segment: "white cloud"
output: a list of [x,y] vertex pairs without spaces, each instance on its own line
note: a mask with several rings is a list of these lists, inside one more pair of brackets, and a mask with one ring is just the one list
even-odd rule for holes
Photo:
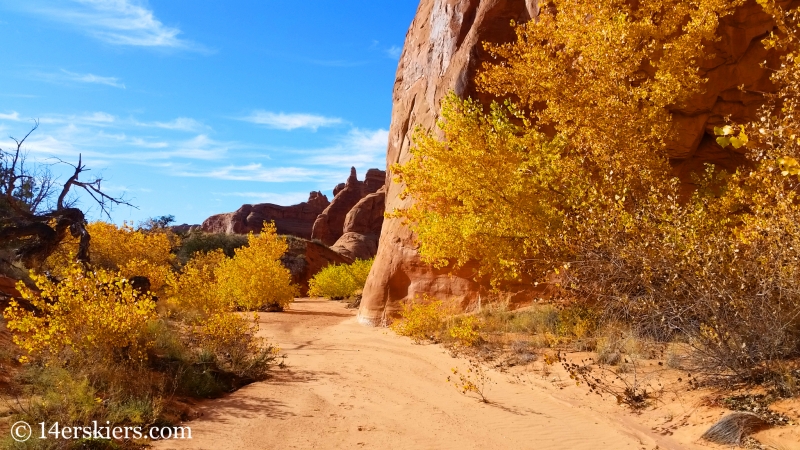
[[239,119],[244,121],[277,129],[286,130],[288,131],[298,129],[310,129],[314,131],[321,127],[329,127],[343,123],[342,119],[338,118],[333,118],[310,114],[293,114],[277,113],[260,110],[256,110],[249,116]]
[[340,144],[334,147],[315,151],[308,160],[308,164],[340,167],[375,168],[382,168],[385,164],[385,158],[388,141],[388,131],[383,129],[373,130],[352,129],[347,136],[342,139]]
[[399,59],[401,55],[402,51],[402,48],[397,46],[393,46],[385,50],[385,53],[391,58],[395,59]]
[[20,121],[21,120],[18,112],[11,112],[13,113],[6,114],[0,113],[0,120]]
[[176,175],[188,177],[200,177],[236,181],[247,181],[268,182],[277,183],[295,181],[305,181],[316,180],[320,172],[309,169],[296,167],[265,167],[261,164],[255,163],[244,165],[230,165],[216,169],[206,170],[186,170],[177,172]]
[[70,125],[82,125],[107,126],[115,123],[117,119],[115,116],[105,112],[96,112],[80,115],[60,115],[58,114],[45,116],[40,118],[39,121],[42,124],[57,125],[61,124]]
[[62,69],[61,71],[64,75],[55,75],[66,81],[70,81],[77,82],[95,84],[100,84],[123,89],[127,87],[115,77],[107,77],[95,75],[90,73],[84,74],[75,73]]
[[202,123],[194,119],[184,117],[180,117],[168,122],[139,123],[142,126],[153,127],[170,130],[183,131],[197,131],[203,129],[207,129],[208,127]]
[[175,143],[169,147],[173,149],[153,156],[154,157],[159,157],[163,159],[172,158],[178,158],[202,160],[215,160],[225,158],[230,149],[238,145],[234,143],[228,143],[216,141],[210,138],[206,135],[199,135],[189,140]]
[[76,28],[91,36],[113,45],[181,49],[201,49],[197,44],[179,38],[181,31],[177,28],[164,25],[141,0],[72,0],[68,1],[44,0],[29,0],[17,6],[26,10],[43,16],[53,21],[63,23]]
[[215,195],[226,197],[239,197],[244,198],[246,203],[271,203],[281,205],[294,205],[308,200],[309,193],[298,192],[288,193],[251,192],[227,192],[225,193],[218,193]]
[[134,146],[146,148],[156,148],[160,149],[169,147],[169,144],[166,142],[150,142],[142,138],[132,138],[130,142]]

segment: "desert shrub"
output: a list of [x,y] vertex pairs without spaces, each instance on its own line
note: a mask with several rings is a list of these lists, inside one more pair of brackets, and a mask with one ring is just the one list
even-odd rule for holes
[[196,252],[178,273],[171,275],[168,280],[167,297],[167,303],[171,311],[190,323],[197,320],[219,313],[233,311],[233,304],[227,299],[217,294],[216,270],[227,258],[222,250],[216,249],[209,252]]
[[199,231],[193,231],[184,236],[177,252],[179,262],[186,263],[196,252],[207,253],[217,250],[222,250],[226,256],[233,257],[236,249],[246,246],[249,238],[245,235],[222,233],[210,233]]
[[[740,2],[661,0],[635,3],[607,0],[590,4],[574,0],[557,0],[535,20],[517,26],[517,41],[502,45],[486,44],[486,49],[502,63],[488,62],[475,80],[480,92],[515,101],[485,107],[475,101],[451,96],[442,103],[442,134],[417,131],[410,162],[392,167],[416,202],[407,210],[394,212],[417,231],[422,259],[442,268],[480,261],[479,274],[490,276],[495,284],[527,276],[554,284],[576,309],[560,311],[551,344],[592,335],[599,321],[629,323],[632,333],[657,340],[684,339],[695,349],[697,371],[756,382],[774,379],[781,371],[782,361],[800,356],[800,200],[796,193],[800,184],[800,127],[797,122],[800,93],[795,55],[799,52],[798,10],[784,11],[771,0],[758,1],[775,19],[779,29],[763,41],[783,55],[771,78],[780,91],[768,96],[757,123],[717,127],[719,146],[736,148],[748,158],[745,167],[729,174],[712,167],[694,177],[695,193],[688,195],[671,171],[666,150],[676,132],[668,108],[683,104],[704,86],[696,66],[706,56],[721,17],[730,14]],[[669,19],[652,22],[653,13]]]
[[458,344],[469,347],[473,346],[481,340],[480,330],[481,326],[479,319],[474,316],[465,316],[453,319],[448,327],[447,332],[451,338],[455,340]]
[[[707,56],[704,43],[714,42],[719,19],[733,12],[735,2],[711,0],[656,0],[634,3],[618,0],[605,0],[591,4],[578,0],[557,0],[536,19],[516,26],[517,40],[507,44],[486,44],[487,51],[500,62],[487,62],[474,81],[483,95],[516,100],[484,108],[479,102],[450,95],[442,102],[440,133],[420,129],[415,133],[411,159],[405,164],[393,164],[392,171],[406,187],[402,195],[414,197],[414,205],[393,215],[404,218],[417,234],[423,260],[439,267],[460,266],[479,260],[479,275],[491,276],[495,282],[518,279],[522,272],[544,281],[548,273],[575,259],[575,245],[585,240],[602,241],[601,228],[587,231],[582,222],[607,222],[607,228],[625,227],[633,218],[606,213],[622,204],[627,212],[647,197],[652,189],[670,189],[670,165],[665,153],[668,139],[674,135],[667,107],[682,104],[704,87],[696,64]],[[666,19],[653,22],[654,15]]]
[[216,362],[219,367],[242,378],[253,379],[261,379],[269,368],[278,359],[279,349],[269,344],[262,338],[257,337],[258,327],[257,318],[251,322],[241,315],[226,313],[219,313],[210,316],[203,321],[200,327],[196,332],[199,339],[198,346],[205,352],[215,355]]
[[391,329],[400,335],[410,337],[414,342],[419,343],[428,340],[436,342],[439,339],[447,313],[441,300],[436,299],[424,296],[422,300],[417,302],[408,302],[403,304],[400,314],[400,319],[391,324]]
[[240,308],[248,310],[258,310],[267,308],[282,309],[289,305],[297,293],[297,287],[292,284],[291,274],[282,265],[280,259],[287,250],[286,240],[277,236],[275,224],[265,223],[261,235],[248,234],[248,246],[236,249],[233,258],[224,260],[217,268],[215,272],[217,278],[218,294],[223,301],[232,303]]
[[[113,386],[108,383],[99,382],[93,377],[60,367],[32,367],[22,376],[28,380],[29,401],[24,414],[33,424],[43,421],[55,421],[76,426],[90,424],[92,420],[104,419],[116,423],[143,425],[153,423],[157,418],[163,407],[163,400],[149,391],[151,387],[139,382],[131,383],[131,389],[124,389],[123,384],[142,376],[149,382],[150,375],[135,369],[127,377],[119,379],[119,384]],[[136,392],[136,388],[144,388],[144,391]]]
[[[142,276],[148,278],[153,292],[160,294],[166,285],[167,279],[176,264],[176,257],[171,251],[179,245],[180,239],[173,233],[168,230],[161,230],[149,232],[143,229],[134,229],[129,223],[118,226],[104,222],[92,222],[86,228],[91,237],[90,246],[91,266],[106,270],[118,271],[127,278]],[[65,276],[71,269],[78,246],[77,238],[67,237],[59,247],[45,262],[43,269],[56,276]]]
[[146,350],[152,345],[146,338],[146,324],[154,317],[155,303],[138,292],[120,274],[101,270],[92,272],[75,265],[58,285],[45,276],[33,275],[39,293],[33,291],[22,284],[18,284],[22,297],[37,309],[38,313],[24,309],[14,300],[4,312],[8,329],[14,333],[13,339],[30,357],[48,362],[63,362],[75,359],[86,362],[102,362],[140,360],[146,358]]
[[[23,397],[13,409],[14,418],[32,423],[57,421],[76,426],[91,425],[91,421],[144,425],[164,420],[168,415],[166,397],[172,393],[200,397],[214,397],[264,377],[278,359],[278,349],[259,336],[257,323],[234,312],[236,305],[230,296],[221,296],[217,275],[222,263],[228,260],[221,250],[196,254],[179,273],[173,273],[165,240],[142,237],[141,232],[103,225],[100,242],[114,235],[123,242],[122,251],[105,260],[104,264],[114,264],[134,274],[157,278],[151,270],[159,270],[167,285],[165,306],[157,309],[152,297],[135,290],[124,273],[79,265],[60,271],[60,279],[32,274],[39,292],[19,286],[23,296],[20,302],[13,301],[4,313],[14,340],[26,354],[22,359],[25,372]],[[252,248],[262,248],[262,255],[245,255],[246,264],[232,269],[250,268],[249,272],[239,273],[243,279],[264,267],[263,253],[277,246],[267,247],[257,242]],[[149,242],[155,245],[155,258],[125,260],[122,255],[134,256]],[[252,289],[269,288],[271,284],[250,283]],[[115,445],[112,441],[97,445]]]
[[359,291],[363,290],[365,284],[374,259],[364,260],[358,259],[350,265],[342,264],[338,264],[330,265],[324,268],[309,281],[309,296],[316,297],[325,297],[336,300],[339,300],[352,297]]

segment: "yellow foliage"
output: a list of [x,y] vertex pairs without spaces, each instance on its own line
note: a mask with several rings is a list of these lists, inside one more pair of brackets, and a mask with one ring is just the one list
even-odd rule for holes
[[478,319],[473,316],[468,316],[462,318],[448,328],[448,332],[451,338],[455,339],[459,344],[469,347],[473,346],[480,341],[481,337],[479,331],[481,327]]
[[205,351],[209,351],[216,355],[218,364],[238,375],[251,378],[261,376],[278,357],[280,349],[268,344],[265,339],[256,336],[259,329],[257,320],[258,316],[254,314],[252,322],[242,315],[236,313],[225,312],[208,316],[201,324],[196,333],[199,338],[199,346]]
[[145,350],[152,344],[145,339],[146,324],[154,317],[155,303],[148,298],[143,298],[120,274],[102,270],[87,272],[75,265],[58,285],[42,275],[31,275],[41,293],[36,293],[19,282],[18,287],[24,300],[28,301],[40,312],[36,313],[24,309],[14,300],[4,312],[8,327],[14,334],[14,340],[29,356],[49,362],[63,362],[75,358],[81,361],[116,361],[139,360],[146,358]]
[[169,277],[167,292],[167,301],[171,309],[176,311],[185,318],[193,320],[233,310],[233,304],[225,300],[218,294],[215,271],[227,258],[222,250],[215,250],[210,252],[196,252],[179,273]]
[[428,340],[434,341],[438,340],[446,314],[447,315],[441,300],[436,299],[424,296],[422,302],[410,302],[402,304],[401,319],[400,319],[391,324],[391,329],[400,335],[411,337],[414,342],[418,343]]
[[326,297],[332,299],[344,299],[352,296],[358,291],[363,289],[370,271],[374,258],[367,260],[357,260],[351,264],[347,265],[340,265],[336,264],[325,267],[309,281],[309,296],[314,297]]
[[445,140],[425,130],[416,131],[411,161],[391,168],[415,202],[411,208],[394,214],[405,219],[418,234],[422,258],[440,267],[480,260],[482,273],[497,279],[517,279],[522,271],[542,275],[572,257],[585,219],[609,221],[605,212],[640,202],[655,188],[669,191],[672,187],[665,147],[674,130],[666,106],[681,104],[704,87],[697,67],[706,54],[705,42],[714,42],[719,18],[729,14],[739,2],[726,0],[650,0],[646,2],[557,0],[536,19],[516,27],[517,41],[502,45],[485,44],[486,49],[501,63],[486,63],[476,80],[479,89],[498,98],[515,98],[517,103],[495,104],[487,109],[473,101],[450,96],[443,102],[440,125]]
[[[147,277],[151,284],[151,290],[155,293],[161,293],[176,260],[171,249],[179,244],[179,238],[171,232],[147,232],[134,229],[131,225],[125,224],[120,227],[106,222],[93,222],[86,227],[91,237],[90,244],[90,259],[93,266],[107,270],[118,271],[128,278],[139,276]],[[77,238],[67,237],[58,248],[46,261],[44,269],[58,276],[68,273],[74,261],[74,256],[77,252],[78,242]]]
[[254,335],[258,330],[257,320],[250,322],[240,315],[231,313],[218,313],[208,316],[202,323],[198,332],[201,347],[212,351],[216,353],[224,349],[229,348],[241,339],[242,336],[249,335]]
[[[688,199],[670,168],[665,148],[677,133],[668,110],[681,105],[704,88],[699,65],[709,54],[720,19],[743,3],[737,0],[649,0],[644,2],[556,0],[537,19],[516,27],[517,41],[508,44],[484,46],[496,58],[485,64],[476,81],[479,90],[496,98],[515,99],[485,108],[475,101],[449,96],[442,105],[442,141],[429,131],[417,130],[410,162],[391,167],[415,202],[409,209],[393,212],[416,230],[423,259],[440,267],[478,261],[481,273],[496,282],[528,275],[540,281],[555,281],[561,292],[602,312],[605,319],[630,322],[636,330],[663,339],[682,333],[701,351],[709,372],[729,371],[745,379],[765,379],[775,361],[800,355],[800,175],[800,82],[797,56],[800,52],[800,10],[785,11],[772,0],[758,1],[777,23],[777,30],[764,40],[764,46],[783,52],[771,78],[779,92],[766,95],[767,102],[754,124],[717,126],[718,145],[744,151],[750,164],[730,175],[713,167],[695,177],[696,192]],[[596,318],[573,312],[559,314],[559,330],[550,334],[554,341],[587,336],[596,325]]]
[[236,249],[234,257],[223,261],[216,270],[218,293],[222,301],[229,302],[245,310],[259,310],[265,308],[284,308],[292,302],[297,292],[297,287],[291,283],[291,274],[282,264],[280,260],[288,248],[285,239],[278,236],[274,224],[266,222],[260,235],[249,233],[248,238],[249,246]]

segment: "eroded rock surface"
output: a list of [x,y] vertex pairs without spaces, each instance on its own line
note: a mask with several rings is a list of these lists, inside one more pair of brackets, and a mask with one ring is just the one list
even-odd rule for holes
[[373,257],[377,254],[379,237],[384,219],[385,195],[385,187],[381,186],[380,190],[363,198],[348,212],[343,225],[343,234],[331,248],[335,251],[352,259],[368,259]]
[[[476,71],[487,58],[481,42],[509,42],[515,38],[509,21],[525,22],[539,13],[536,0],[422,0],[409,30],[397,72],[393,97],[393,110],[387,154],[387,166],[408,161],[412,134],[415,126],[434,129],[442,100],[451,89],[460,95],[476,98],[486,103],[491,99],[475,91],[472,81]],[[679,129],[674,142],[669,145],[676,172],[688,181],[691,172],[709,161],[729,170],[743,162],[742,154],[715,145],[712,127],[723,123],[729,114],[731,121],[741,123],[753,119],[762,100],[760,92],[770,91],[769,73],[758,65],[769,57],[759,41],[773,28],[772,22],[754,1],[750,0],[732,16],[725,18],[719,32],[721,39],[713,45],[714,59],[704,62],[705,76],[710,80],[704,93],[696,96],[687,106],[673,112]],[[397,219],[387,219],[383,224],[377,256],[364,292],[358,319],[364,324],[383,325],[399,310],[400,301],[427,294],[444,299],[454,298],[465,304],[477,301],[486,290],[486,285],[472,280],[470,266],[452,275],[446,270],[435,270],[421,262],[412,233]],[[411,199],[399,200],[403,185],[388,183],[386,195],[386,212],[409,206]],[[520,286],[508,288],[519,302],[538,295]]]
[[308,283],[311,278],[325,267],[331,264],[349,264],[354,260],[344,256],[326,246],[316,242],[298,238],[290,238],[288,241],[288,248],[287,252],[281,259],[282,264],[291,272],[293,283],[299,286],[300,290],[299,296],[304,297],[308,295]]
[[377,169],[370,169],[367,173],[363,182],[358,180],[355,168],[351,168],[350,176],[343,187],[337,186],[334,191],[335,195],[329,206],[322,212],[313,224],[312,238],[317,239],[330,246],[335,244],[344,233],[345,221],[349,212],[365,197],[378,191],[385,184],[385,172]]
[[308,201],[293,206],[282,206],[271,204],[244,205],[235,212],[215,215],[210,217],[203,222],[201,230],[207,232],[245,234],[251,232],[257,233],[261,231],[264,222],[274,221],[277,228],[278,234],[295,236],[310,239],[315,220],[330,204],[326,196],[319,192],[311,192]]

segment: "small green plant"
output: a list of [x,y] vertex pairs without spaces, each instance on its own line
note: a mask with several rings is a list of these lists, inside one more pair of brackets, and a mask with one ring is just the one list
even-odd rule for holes
[[357,260],[350,265],[340,264],[336,264],[327,266],[314,276],[309,282],[309,296],[316,297],[325,297],[334,300],[340,300],[352,297],[359,291],[363,290],[365,284],[374,259],[362,260]]
[[400,335],[411,337],[416,344],[428,340],[435,342],[439,340],[446,314],[441,300],[429,297],[426,294],[421,302],[411,302],[402,304],[401,319],[395,322],[391,325],[391,329]]

